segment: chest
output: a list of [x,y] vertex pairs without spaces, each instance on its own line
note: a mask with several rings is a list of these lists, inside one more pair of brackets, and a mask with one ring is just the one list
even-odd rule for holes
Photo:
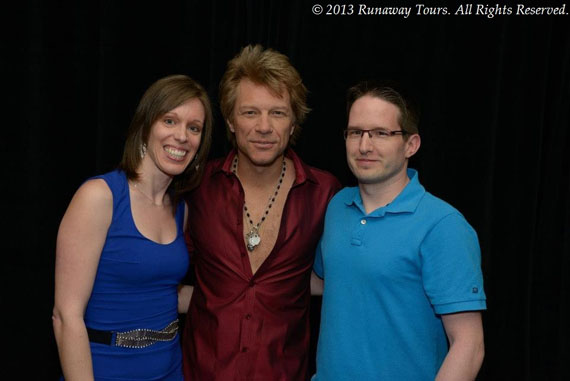
[[[138,288],[143,284],[147,286],[158,284],[176,285],[185,274],[188,266],[189,258],[182,235],[177,234],[178,227],[175,220],[170,211],[167,212],[164,219],[150,220],[145,222],[160,225],[161,221],[167,226],[161,226],[158,230],[152,229],[152,225],[139,223],[143,214],[136,214],[137,208],[133,208],[126,202],[121,202],[114,210],[113,221],[110,226],[100,260],[97,277],[103,288],[113,285],[117,287]],[[161,233],[165,233],[166,243],[160,243]]]
[[167,244],[174,241],[178,233],[178,229],[171,205],[159,207],[151,205],[149,206],[147,202],[136,197],[134,193],[131,198],[131,211],[133,222],[140,234],[151,241],[160,244]]
[[288,194],[293,184],[294,176],[286,176],[279,190],[271,189],[249,188],[244,186],[245,203],[243,215],[243,240],[248,252],[252,273],[255,273],[271,253],[276,243],[280,231],[284,208],[288,197]]
[[375,218],[349,213],[343,213],[327,221],[327,227],[324,232],[322,242],[323,261],[325,266],[325,273],[343,276],[350,274],[355,282],[367,280],[373,284],[380,281],[392,283],[407,282],[413,281],[417,282],[421,281],[422,264],[423,260],[420,245],[424,235],[421,228],[419,229],[411,224],[407,215],[395,215]]
[[[249,231],[249,221],[245,220],[244,203],[252,211],[251,218],[254,224],[258,223],[266,207],[271,189],[261,193],[252,192],[247,186],[243,187],[239,180],[234,176],[223,174],[218,174],[204,179],[201,186],[188,198],[188,242],[196,273],[202,277],[215,280],[210,286],[216,288],[216,292],[224,295],[231,292],[227,282],[234,281],[238,284],[250,280],[253,274],[259,279],[269,280],[276,276],[292,276],[311,269],[317,244],[322,232],[324,214],[331,191],[312,182],[304,181],[288,187],[286,191],[281,190],[265,221],[261,225],[260,244],[252,251],[247,251],[245,236]],[[288,184],[295,183],[293,177]]]

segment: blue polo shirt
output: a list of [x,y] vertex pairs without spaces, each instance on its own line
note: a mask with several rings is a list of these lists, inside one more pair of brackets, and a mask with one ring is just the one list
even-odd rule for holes
[[439,315],[463,311],[484,310],[486,305],[480,262],[480,250],[476,233],[461,214],[453,207],[425,191],[415,170],[407,169],[410,181],[401,193],[388,205],[366,214],[358,187],[342,189],[330,202],[326,214],[324,231],[317,250],[314,271],[325,280],[317,355],[317,371],[313,381],[363,380],[433,380],[448,351],[446,335]]

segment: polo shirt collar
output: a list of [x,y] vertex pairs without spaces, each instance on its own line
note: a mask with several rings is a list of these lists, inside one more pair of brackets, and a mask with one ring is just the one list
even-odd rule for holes
[[[310,170],[307,166],[291,148],[287,148],[285,155],[288,158],[292,160],[295,168],[296,178],[293,186],[301,184],[307,181],[314,183],[318,183],[318,181]],[[221,171],[227,175],[233,175],[231,168],[234,158],[238,151],[234,148],[228,154],[224,160],[222,161],[220,166],[212,171],[212,175]]]
[[[425,193],[425,188],[420,184],[418,172],[415,169],[407,168],[407,174],[410,180],[406,186],[394,200],[388,205],[379,208],[370,213],[369,216],[376,217],[381,217],[388,213],[410,213],[414,212]],[[346,206],[354,205],[360,209],[364,215],[366,214],[358,187],[355,187],[352,195],[345,200]]]

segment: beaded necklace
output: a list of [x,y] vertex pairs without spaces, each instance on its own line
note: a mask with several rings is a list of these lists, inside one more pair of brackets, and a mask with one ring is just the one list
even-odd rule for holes
[[[283,157],[282,170],[278,182],[274,191],[269,198],[267,207],[262,215],[261,220],[256,224],[253,223],[249,212],[244,200],[244,212],[249,223],[250,230],[245,235],[247,249],[251,252],[261,242],[260,231],[261,224],[264,222],[277,196],[283,182],[286,170],[286,164],[285,157]],[[232,164],[232,172],[239,178],[237,173],[238,161],[237,153]]]

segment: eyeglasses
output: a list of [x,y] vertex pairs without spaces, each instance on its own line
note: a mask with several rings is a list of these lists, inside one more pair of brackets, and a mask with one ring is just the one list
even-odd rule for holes
[[344,130],[344,136],[345,140],[355,141],[361,139],[364,133],[368,133],[369,138],[375,141],[379,141],[387,139],[392,136],[397,135],[405,135],[409,133],[404,130],[397,130],[393,131],[382,129],[359,129],[349,128]]

